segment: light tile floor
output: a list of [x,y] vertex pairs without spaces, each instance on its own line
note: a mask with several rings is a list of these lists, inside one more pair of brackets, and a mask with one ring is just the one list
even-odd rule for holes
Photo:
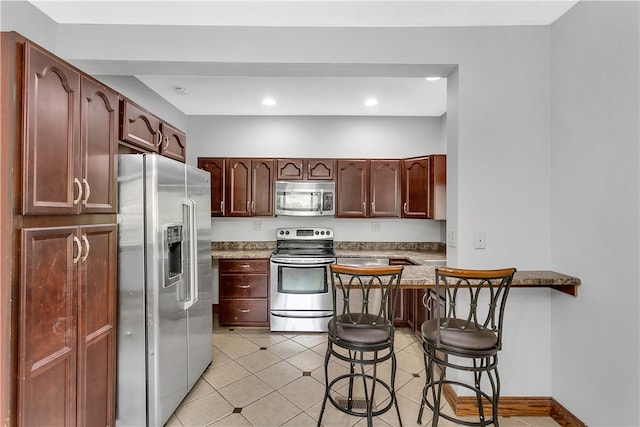
[[[323,364],[326,347],[326,333],[272,333],[267,330],[220,327],[214,321],[213,344],[213,362],[165,425],[170,427],[225,426],[276,426],[299,427],[316,426],[324,393],[324,375]],[[424,368],[420,344],[408,329],[397,329],[395,344],[398,366],[396,377],[396,387],[403,426],[417,426],[417,418],[424,381]],[[366,419],[346,415],[327,403],[323,419],[323,426],[366,426]],[[558,425],[551,417],[502,417],[499,425],[506,427],[523,427],[528,426],[549,427]],[[374,419],[374,426],[386,427],[399,425],[396,413],[393,409]],[[344,364],[331,361],[330,372],[345,371]],[[430,412],[426,408],[422,425],[431,425]],[[455,425],[442,420],[439,425]],[[376,402],[379,408],[385,402]],[[384,368],[378,372],[385,374]]]

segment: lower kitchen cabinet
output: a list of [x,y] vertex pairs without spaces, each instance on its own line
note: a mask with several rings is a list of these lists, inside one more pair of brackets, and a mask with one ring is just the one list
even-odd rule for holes
[[228,260],[224,259],[219,261],[219,291],[218,320],[221,325],[254,326],[269,326],[269,259],[238,259]]
[[27,228],[22,230],[19,323],[19,338],[18,425],[30,426],[39,425],[71,426],[76,425],[114,425],[115,413],[115,328],[117,232],[115,224]]

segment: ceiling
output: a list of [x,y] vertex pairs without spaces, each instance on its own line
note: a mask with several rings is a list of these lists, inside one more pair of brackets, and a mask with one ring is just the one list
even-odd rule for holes
[[[197,73],[189,73],[189,64],[182,64],[172,72],[165,70],[161,75],[131,61],[103,61],[98,59],[81,67],[92,74],[132,75],[187,115],[363,115],[386,116],[439,116],[446,112],[446,78],[436,81],[425,81],[426,76],[448,76],[453,66],[406,66],[394,67],[384,64],[374,64],[358,69],[358,65],[324,64],[311,65],[293,64],[266,64],[248,69],[241,64],[218,64],[206,73],[200,66]],[[416,27],[550,25],[578,1],[551,1],[417,0],[407,1],[357,0],[353,1],[262,0],[252,1],[240,0],[158,1],[28,0],[58,24],[104,24],[139,25],[309,27]],[[261,101],[266,97],[274,98],[276,105],[266,107]],[[372,97],[379,101],[375,106],[365,106],[363,101]]]

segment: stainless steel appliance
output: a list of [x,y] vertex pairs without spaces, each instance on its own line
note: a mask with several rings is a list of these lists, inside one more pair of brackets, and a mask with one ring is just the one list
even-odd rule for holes
[[160,426],[165,423],[211,361],[212,351],[212,297],[210,243],[210,178],[209,173],[155,154],[119,155],[118,189],[119,257],[118,283],[119,287],[117,397],[116,424],[122,426]]
[[275,181],[275,215],[303,216],[333,216],[335,212],[334,202],[335,200],[335,182],[331,181]]
[[329,267],[336,259],[334,249],[332,228],[278,228],[276,232],[276,248],[271,257],[270,282],[270,331],[302,331],[306,332],[327,331],[327,324],[333,314],[333,304],[330,289],[330,274]]

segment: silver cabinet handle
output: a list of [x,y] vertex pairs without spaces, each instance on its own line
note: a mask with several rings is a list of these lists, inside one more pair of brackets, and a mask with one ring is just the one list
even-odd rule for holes
[[246,206],[247,212],[251,213],[249,212],[251,212],[250,207],[250,201],[247,201]]
[[81,249],[81,244],[80,240],[77,236],[73,236],[73,239],[76,245],[77,250],[77,254],[73,259],[73,263],[76,264],[78,264],[77,263],[81,257],[82,250]]
[[165,147],[164,145],[163,150],[166,150],[168,148],[169,142],[169,137],[167,136],[165,136]]
[[250,309],[240,309],[239,312],[242,313],[249,313],[250,311]]
[[247,289],[251,287],[250,285],[236,285],[236,287],[243,289]]
[[407,212],[407,202],[404,202],[403,206],[403,210],[406,215]]
[[85,205],[86,205],[90,196],[91,192],[90,186],[86,179],[84,178],[83,177],[82,181],[84,185],[85,189],[85,195],[82,204]]
[[83,190],[81,182],[76,178],[74,178],[73,182],[77,185],[78,189],[78,195],[76,199],[74,199],[73,203],[74,205],[78,205],[78,204],[82,198]]
[[83,257],[82,255],[82,261],[84,262],[88,258],[90,250],[90,244],[86,234],[84,234],[82,235],[82,239],[84,242],[86,247],[86,251],[84,255]]
[[242,264],[238,266],[241,268],[249,268],[252,266],[249,264]]
[[251,212],[253,213],[255,210],[255,201],[252,201],[251,204]]
[[160,147],[162,143],[162,134],[159,130],[158,132],[158,141],[156,145],[156,146]]
[[223,214],[224,212],[224,201],[221,201],[220,204],[220,210]]

